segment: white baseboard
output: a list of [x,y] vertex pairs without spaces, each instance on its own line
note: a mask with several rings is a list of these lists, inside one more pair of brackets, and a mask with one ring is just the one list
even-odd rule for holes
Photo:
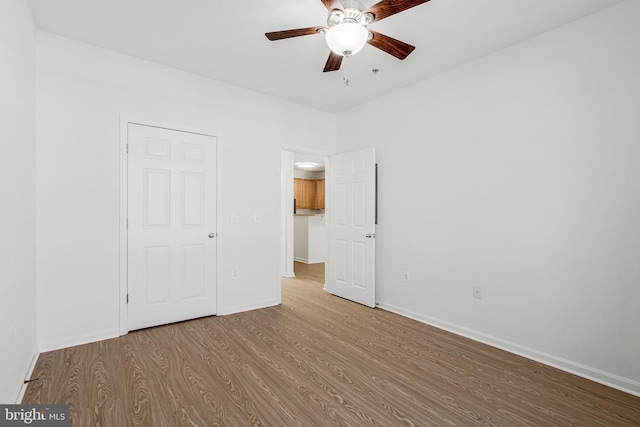
[[294,261],[300,262],[306,264],[310,264],[325,263],[325,259],[311,259],[311,260],[304,258],[294,257]]
[[450,332],[509,352],[559,369],[622,391],[633,395],[640,396],[640,383],[629,379],[625,378],[578,363],[497,338],[477,331],[424,315],[389,304],[382,302],[377,302],[377,307]]
[[25,381],[29,380],[31,377],[35,368],[38,359],[40,354],[38,351],[33,356],[22,377],[23,379],[23,384],[20,384],[14,397],[14,403],[19,404],[21,403],[25,393],[28,385]]
[[296,277],[294,272],[293,271],[291,272],[287,272],[282,275],[282,277],[289,278],[291,278]]
[[274,306],[279,305],[278,301],[274,299],[270,299],[263,301],[245,305],[239,305],[225,308],[221,311],[221,315],[228,315],[258,309],[270,307]]
[[59,340],[48,342],[44,342],[40,343],[40,351],[43,352],[52,351],[61,349],[90,343],[118,337],[121,335],[119,329],[112,329],[89,334],[73,336]]

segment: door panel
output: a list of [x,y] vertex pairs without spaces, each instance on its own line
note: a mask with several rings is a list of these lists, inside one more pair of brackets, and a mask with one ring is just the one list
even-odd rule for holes
[[158,227],[164,228],[169,227],[170,207],[170,176],[171,174],[169,170],[160,170],[146,169],[142,171],[144,176],[143,187],[143,208],[144,224],[145,228]]
[[134,124],[128,124],[129,155],[128,160],[128,280],[128,329],[131,330],[215,314],[216,308],[216,144],[215,137]]
[[203,267],[205,262],[205,249],[204,245],[199,244],[197,245],[182,245],[182,277],[183,289],[182,296],[183,300],[187,300],[200,298],[204,294],[205,276],[205,272]]
[[145,303],[150,306],[166,305],[170,303],[170,260],[171,248],[168,246],[146,246],[143,248],[144,256],[144,276]]
[[200,173],[183,173],[181,177],[181,183],[182,201],[181,205],[182,211],[182,223],[183,227],[195,227],[202,228],[204,217],[205,189],[204,174]]
[[374,147],[362,150],[336,155],[331,160],[330,203],[330,236],[329,291],[336,295],[375,308],[375,152]]

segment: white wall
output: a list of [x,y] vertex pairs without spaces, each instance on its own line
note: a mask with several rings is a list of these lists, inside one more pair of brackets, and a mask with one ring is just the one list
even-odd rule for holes
[[[38,213],[38,336],[43,349],[56,348],[117,335],[119,326],[119,116],[125,115],[218,132],[221,164],[221,227],[218,231],[219,300],[224,314],[278,303],[280,296],[280,145],[290,145],[330,152],[335,152],[336,130],[335,116],[187,73],[48,34],[39,32],[37,42],[37,135],[39,208]],[[262,213],[263,223],[253,224],[254,213]],[[231,213],[239,214],[239,224],[231,224]],[[231,280],[231,269],[239,270],[239,277]]]
[[[640,394],[640,113],[640,1],[627,2],[338,115],[338,152],[375,145],[379,166],[380,207],[377,234],[377,298],[381,306]],[[472,299],[472,286],[482,287],[483,299]],[[402,283],[402,271],[410,271],[411,283]]]
[[35,28],[26,2],[22,0],[5,0],[0,3],[0,192],[2,199],[0,203],[0,342],[0,403],[14,403],[19,396],[20,386],[30,364],[37,351],[36,340],[36,255],[35,218],[36,212],[35,95]]

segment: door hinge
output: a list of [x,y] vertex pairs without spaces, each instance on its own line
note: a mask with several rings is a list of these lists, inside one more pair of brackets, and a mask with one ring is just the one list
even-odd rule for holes
[[129,301],[129,295],[127,292],[126,297],[126,302],[128,305]]
[[128,229],[129,224],[128,221],[128,217],[126,220],[126,228]]
[[129,151],[129,145],[127,142],[126,147],[126,152],[128,155]]

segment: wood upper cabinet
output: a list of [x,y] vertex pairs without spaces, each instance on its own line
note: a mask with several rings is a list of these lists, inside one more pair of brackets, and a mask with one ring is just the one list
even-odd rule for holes
[[294,178],[294,198],[298,203],[298,208],[300,202],[302,198],[302,189],[301,182],[302,180],[298,178]]
[[315,203],[316,209],[324,209],[325,207],[325,181],[326,180],[322,179],[320,180],[316,180],[315,183]]
[[306,208],[303,206],[304,200],[304,195],[303,197],[304,189],[304,185],[303,183],[304,179],[296,178],[294,178],[294,198],[296,201],[296,207],[299,208]]
[[324,209],[324,180],[311,180],[298,178],[294,178],[294,197],[296,200],[296,207],[302,209]]
[[302,207],[300,208],[315,209],[315,182],[312,180],[303,179]]

